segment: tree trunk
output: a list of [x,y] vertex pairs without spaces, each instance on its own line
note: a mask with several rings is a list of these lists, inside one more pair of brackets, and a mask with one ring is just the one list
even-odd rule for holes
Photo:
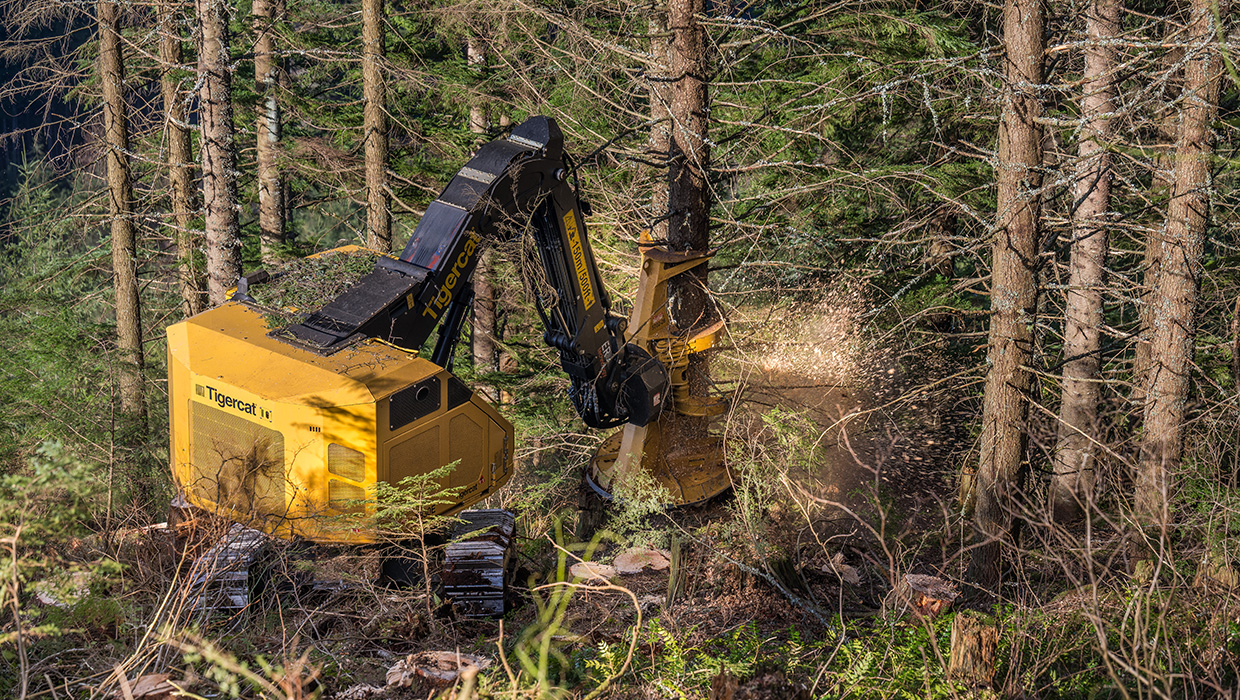
[[[474,291],[473,312],[474,316],[472,346],[475,371],[482,374],[495,372],[498,368],[496,337],[497,324],[496,291],[492,276],[495,257],[491,248],[481,254],[473,279]],[[492,403],[499,400],[498,391],[494,386],[481,386],[481,391]]]
[[[1174,96],[1183,90],[1182,64],[1184,59],[1184,49],[1178,47],[1167,50],[1159,59],[1161,71],[1167,76],[1162,82],[1163,100],[1155,116],[1158,139],[1152,163],[1152,194],[1157,197],[1169,193],[1174,179],[1174,155],[1177,136],[1176,112],[1173,108]],[[1154,235],[1146,235],[1140,292],[1141,302],[1138,307],[1138,336],[1134,351],[1134,369],[1129,400],[1131,405],[1144,407],[1145,394],[1150,374],[1150,347],[1152,323],[1151,304],[1153,291],[1161,266],[1161,239]],[[1177,23],[1167,20],[1164,41],[1178,44],[1180,28]]]
[[277,93],[279,85],[279,62],[276,54],[274,26],[282,14],[283,4],[280,0],[254,0],[252,10],[255,27],[254,63],[257,93],[261,96],[256,125],[257,183],[259,202],[259,228],[261,255],[264,265],[276,262],[278,251],[285,237],[283,190],[279,168],[279,143],[281,136],[281,115]]
[[182,41],[177,21],[177,5],[171,0],[161,0],[157,6],[158,20],[160,27],[161,88],[169,153],[169,178],[175,241],[178,255],[178,285],[185,315],[190,317],[204,309],[204,285],[196,257],[198,241],[191,223],[196,209],[193,176],[192,140],[189,127],[186,121],[184,103],[174,72],[183,62]]
[[[1192,46],[1187,57],[1171,195],[1164,238],[1160,243],[1161,270],[1155,281],[1150,300],[1151,327],[1150,364],[1144,411],[1144,427],[1136,481],[1135,505],[1138,519],[1147,526],[1165,526],[1168,522],[1168,498],[1171,477],[1181,462],[1194,337],[1197,293],[1210,198],[1211,123],[1216,116],[1222,63],[1215,39],[1215,23],[1211,0],[1192,0],[1189,33]],[[1220,4],[1220,16],[1227,17],[1226,2]]]
[[962,681],[971,689],[980,687],[987,688],[992,686],[995,672],[998,637],[998,628],[993,621],[986,617],[971,611],[963,611],[954,618],[951,631],[948,674],[949,679]]
[[200,29],[198,57],[200,117],[202,136],[202,171],[209,302],[213,305],[223,304],[228,289],[236,284],[240,274],[240,254],[241,250],[237,188],[237,157],[231,98],[231,72],[229,38],[229,14],[226,0],[195,0]]
[[[472,350],[475,370],[479,373],[492,373],[498,369],[496,340],[497,324],[497,298],[496,289],[492,279],[495,257],[492,250],[487,250],[482,253],[473,277],[474,292]],[[476,100],[470,107],[468,129],[475,134],[485,134],[489,127],[489,115],[485,104]],[[466,45],[466,59],[471,71],[480,71],[485,64],[485,47],[480,38],[468,37]],[[499,392],[494,386],[481,386],[480,390],[492,402],[499,401]]]
[[651,62],[647,67],[648,94],[651,126],[649,146],[653,161],[661,164],[652,191],[650,236],[656,240],[666,240],[668,233],[668,175],[665,169],[670,152],[672,84],[668,81],[671,70],[671,45],[666,10],[660,7],[654,10],[649,20]]
[[1115,49],[1108,43],[1119,34],[1122,9],[1121,0],[1093,0],[1086,16],[1087,45],[1081,109],[1085,122],[1079,142],[1075,178],[1075,204],[1063,352],[1065,360],[1057,445],[1049,497],[1052,516],[1057,520],[1076,520],[1091,500],[1097,462],[1100,351],[1103,314],[1102,290],[1105,280],[1111,160],[1107,147],[1111,137],[1110,115],[1115,107],[1115,89],[1111,73],[1115,68]]
[[[709,109],[705,31],[697,16],[704,12],[704,0],[669,0],[669,27],[671,31],[671,106],[672,127],[669,139],[668,244],[674,250],[706,250],[709,246],[709,228],[711,201],[708,178],[710,166],[710,150],[707,138]],[[707,266],[702,265],[689,274],[682,275],[673,280],[669,287],[672,320],[682,332],[702,327],[715,319],[707,292]],[[699,395],[705,390],[704,359],[695,355],[690,365],[691,391]]]
[[[481,81],[481,73],[486,63],[486,57],[485,46],[479,37],[467,37],[466,50],[467,64],[474,76],[475,80]],[[475,96],[469,112],[469,130],[476,134],[485,134],[490,127],[489,112],[486,105],[479,96]]]
[[1014,536],[1016,495],[1023,486],[1023,463],[1026,442],[1025,425],[1029,409],[1027,398],[1033,378],[1028,370],[1036,305],[1036,272],[1038,257],[1042,145],[1041,130],[1035,121],[1042,111],[1036,88],[1043,82],[1044,8],[1040,0],[1006,0],[1003,12],[1007,97],[998,136],[998,176],[997,223],[992,255],[991,302],[987,374],[984,393],[980,458],[974,486],[974,523],[977,540],[968,575],[975,584],[991,588],[999,581],[1001,542]]
[[118,385],[121,411],[130,423],[129,427],[141,430],[145,427],[146,411],[144,396],[141,315],[137,270],[132,179],[128,154],[130,149],[126,109],[122,47],[118,24],[119,6],[114,2],[102,0],[96,5],[100,43],[99,66],[103,97],[104,130],[107,147],[107,172],[112,261],[115,296],[119,369]]
[[391,216],[387,189],[388,131],[385,78],[382,65],[385,54],[384,38],[385,0],[362,0],[362,11],[364,130],[368,246],[382,253],[389,253],[392,249]]

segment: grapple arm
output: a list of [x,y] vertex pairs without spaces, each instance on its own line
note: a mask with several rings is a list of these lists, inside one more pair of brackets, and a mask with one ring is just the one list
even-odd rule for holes
[[471,278],[483,246],[492,241],[511,240],[524,234],[528,227],[536,243],[545,283],[537,285],[534,298],[545,329],[544,340],[559,352],[562,366],[571,379],[571,397],[578,414],[592,427],[609,427],[629,421],[642,426],[657,416],[667,395],[667,371],[643,349],[624,342],[625,320],[610,312],[610,300],[600,278],[588,238],[582,204],[567,179],[562,133],[552,118],[537,116],[516,127],[510,136],[485,144],[429,206],[399,258],[381,258],[369,276],[310,315],[305,321],[278,332],[281,338],[327,355],[363,337],[377,337],[408,348],[419,348],[439,329],[432,361],[448,366],[472,290]]

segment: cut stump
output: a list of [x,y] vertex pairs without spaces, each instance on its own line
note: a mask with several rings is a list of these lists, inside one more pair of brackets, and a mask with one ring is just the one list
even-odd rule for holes
[[932,619],[946,612],[959,594],[953,585],[939,577],[917,574],[906,574],[897,584],[884,602],[885,613],[903,615],[908,608],[921,617]]
[[995,655],[998,639],[998,628],[990,619],[969,611],[963,611],[954,618],[951,634],[949,667],[948,672],[949,678],[960,680],[973,687],[992,687],[995,671]]

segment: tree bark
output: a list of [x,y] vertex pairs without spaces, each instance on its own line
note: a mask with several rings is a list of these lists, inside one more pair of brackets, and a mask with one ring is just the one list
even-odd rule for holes
[[[475,370],[479,373],[491,373],[497,370],[498,364],[496,339],[497,327],[497,293],[492,279],[495,257],[492,250],[487,250],[482,253],[473,277],[474,292],[472,350]],[[470,107],[468,128],[472,134],[485,134],[490,126],[488,111],[485,104],[476,100]],[[486,58],[485,47],[480,38],[467,37],[466,48],[467,64],[472,71],[480,71],[485,65]],[[492,402],[499,401],[499,392],[494,386],[484,385],[480,391]]]
[[993,621],[986,617],[971,611],[962,611],[953,620],[950,643],[948,679],[964,681],[969,688],[983,687],[988,688],[992,686],[995,672],[998,637],[998,628]]
[[984,393],[980,458],[974,486],[974,524],[976,540],[969,571],[970,580],[983,587],[993,587],[999,580],[1001,543],[1014,537],[1016,496],[1023,486],[1028,395],[1032,382],[1029,363],[1036,309],[1036,277],[1038,254],[1042,149],[1042,132],[1036,121],[1042,110],[1036,87],[1042,83],[1044,47],[1044,8],[1040,0],[1006,0],[1003,14],[1007,96],[998,136],[998,180],[997,223],[992,255],[991,302],[987,374]]
[[1097,463],[1100,350],[1103,313],[1102,293],[1108,244],[1108,212],[1110,201],[1111,157],[1107,149],[1111,136],[1110,116],[1115,108],[1115,88],[1111,73],[1115,68],[1115,49],[1108,43],[1119,34],[1122,9],[1121,0],[1092,0],[1086,19],[1087,41],[1081,110],[1085,122],[1078,146],[1075,180],[1075,203],[1063,351],[1065,358],[1058,435],[1049,497],[1052,516],[1057,520],[1075,520],[1091,500]]
[[196,0],[199,34],[198,59],[203,194],[209,302],[213,305],[223,304],[228,289],[235,285],[240,275],[240,254],[241,250],[237,186],[237,157],[231,97],[231,72],[228,4],[225,0]]
[[[481,79],[481,72],[486,63],[485,45],[480,38],[471,36],[467,38],[466,47],[467,64],[477,81]],[[475,96],[474,101],[470,108],[469,117],[469,129],[471,133],[480,134],[485,134],[490,126],[488,107],[479,96]]]
[[652,160],[661,164],[656,176],[656,185],[652,187],[650,236],[656,240],[666,240],[668,233],[668,174],[665,168],[669,159],[671,132],[671,120],[672,84],[668,81],[671,70],[671,46],[666,9],[661,7],[654,10],[649,20],[651,62],[647,67],[647,76],[650,119],[652,123],[649,144]]
[[[1153,286],[1150,303],[1151,332],[1149,374],[1145,397],[1143,433],[1135,489],[1136,516],[1144,525],[1156,527],[1168,525],[1168,500],[1172,476],[1181,462],[1195,328],[1197,295],[1210,199],[1211,124],[1216,115],[1222,65],[1216,41],[1215,22],[1211,0],[1193,0],[1188,31],[1192,46],[1187,57],[1172,187],[1164,236],[1159,243],[1161,269]],[[1226,2],[1219,6],[1220,16],[1227,17]]]
[[389,197],[387,190],[388,132],[386,93],[386,83],[382,65],[385,56],[384,35],[385,9],[384,0],[362,0],[363,77],[365,169],[366,185],[368,246],[382,253],[389,253],[392,249],[391,219]]
[[259,202],[259,228],[261,256],[265,265],[276,261],[278,251],[285,238],[285,211],[279,164],[279,144],[282,126],[278,96],[280,63],[276,54],[274,25],[283,13],[283,3],[279,0],[254,0],[252,8],[256,36],[254,63],[257,93],[261,96],[256,125],[257,183]]
[[145,425],[146,411],[144,395],[141,313],[137,269],[132,178],[128,154],[130,149],[125,97],[123,52],[118,24],[119,7],[115,2],[101,0],[96,5],[100,45],[99,66],[103,97],[104,130],[107,147],[107,174],[112,258],[119,360],[118,384],[121,413],[140,431]]
[[[1155,197],[1170,193],[1174,177],[1175,144],[1177,137],[1176,112],[1173,108],[1174,96],[1183,90],[1182,64],[1184,57],[1184,49],[1177,47],[1167,50],[1159,59],[1160,68],[1167,76],[1163,81],[1163,90],[1167,95],[1155,116],[1158,139],[1152,163],[1152,193]],[[1144,407],[1145,393],[1150,375],[1150,349],[1152,322],[1152,295],[1161,266],[1161,245],[1159,236],[1147,235],[1142,266],[1141,301],[1138,307],[1139,326],[1134,355],[1133,385],[1129,398],[1131,405]],[[1169,43],[1178,43],[1180,29],[1177,23],[1167,20],[1164,40]]]
[[[671,97],[670,112],[672,127],[669,135],[668,244],[674,250],[706,250],[709,246],[709,228],[711,201],[708,177],[710,168],[710,148],[708,140],[709,103],[705,31],[697,17],[704,12],[704,0],[669,0],[669,26],[671,33]],[[715,318],[707,292],[707,266],[702,265],[692,272],[675,278],[669,286],[672,318],[681,332],[704,326]],[[691,363],[691,389],[703,390],[705,382],[700,372],[692,371]]]
[[[492,373],[498,370],[498,363],[496,339],[497,326],[496,291],[492,277],[494,258],[493,249],[482,252],[473,278],[474,290],[473,312],[474,316],[472,346],[474,368],[479,374]],[[499,392],[494,386],[483,385],[480,390],[492,403],[499,400]]]
[[165,116],[165,129],[168,140],[168,161],[174,234],[178,257],[178,285],[185,316],[191,316],[203,310],[205,290],[196,255],[199,242],[192,225],[196,207],[193,177],[192,137],[186,120],[184,103],[174,72],[183,62],[182,40],[176,19],[178,6],[171,0],[162,0],[157,5],[158,21],[160,28],[161,91]]

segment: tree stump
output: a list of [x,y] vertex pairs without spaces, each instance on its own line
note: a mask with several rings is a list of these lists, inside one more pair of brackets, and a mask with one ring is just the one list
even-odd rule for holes
[[951,636],[948,678],[960,680],[973,687],[992,687],[995,671],[995,655],[998,639],[998,628],[990,619],[972,612],[964,611],[957,615],[953,622]]
[[944,613],[959,595],[955,587],[945,580],[933,576],[917,574],[906,574],[898,582],[884,602],[884,609],[887,614],[903,615],[906,610],[910,609],[920,617],[932,619]]

